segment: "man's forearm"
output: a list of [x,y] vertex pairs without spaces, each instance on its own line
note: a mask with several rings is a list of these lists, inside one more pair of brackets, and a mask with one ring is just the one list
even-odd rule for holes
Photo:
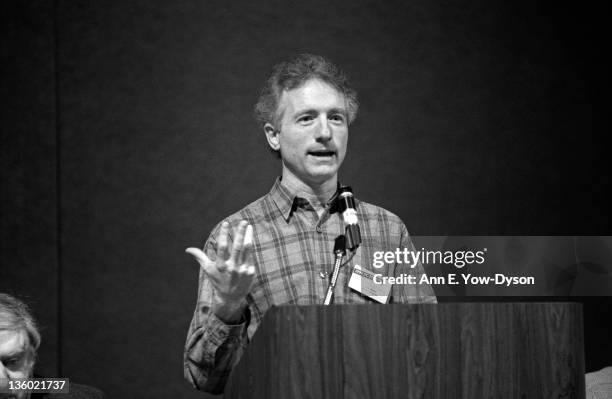
[[184,365],[185,377],[198,389],[213,393],[218,393],[222,391],[231,370],[240,358],[247,344],[246,329],[246,320],[239,324],[228,324],[222,320],[210,309],[204,310],[192,321],[186,344],[184,358]]

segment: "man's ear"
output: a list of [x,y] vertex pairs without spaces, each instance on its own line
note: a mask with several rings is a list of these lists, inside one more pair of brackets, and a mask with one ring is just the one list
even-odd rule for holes
[[280,141],[279,137],[280,131],[276,130],[272,124],[268,123],[266,123],[263,128],[269,145],[273,150],[278,151],[280,150]]

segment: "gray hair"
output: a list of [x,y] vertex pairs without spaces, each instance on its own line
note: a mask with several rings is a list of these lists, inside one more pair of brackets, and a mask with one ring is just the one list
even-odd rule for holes
[[41,337],[37,325],[26,304],[10,295],[4,293],[0,293],[0,330],[24,331],[28,334],[30,348],[32,349],[35,354],[41,343]]
[[321,56],[309,54],[301,54],[293,60],[277,64],[262,91],[255,108],[255,117],[263,125],[270,122],[277,129],[279,101],[284,91],[298,88],[311,79],[318,79],[330,85],[343,94],[347,102],[348,114],[348,122],[352,123],[356,117],[358,109],[357,92],[349,85],[348,78],[333,63]]

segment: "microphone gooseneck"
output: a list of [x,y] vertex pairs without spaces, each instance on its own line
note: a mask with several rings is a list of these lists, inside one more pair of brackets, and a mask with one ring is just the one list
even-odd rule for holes
[[337,280],[342,259],[346,253],[346,244],[344,235],[339,235],[341,236],[336,237],[334,244],[334,253],[335,257],[333,273],[331,279],[324,302],[324,305],[330,305],[333,301],[334,291]]
[[335,287],[338,277],[343,258],[346,254],[346,250],[355,251],[362,241],[358,222],[358,218],[352,190],[350,186],[340,186],[335,194],[330,201],[330,213],[340,213],[345,226],[345,235],[340,235],[335,239],[333,252],[335,257],[333,271],[324,302],[324,305],[330,305],[333,301]]

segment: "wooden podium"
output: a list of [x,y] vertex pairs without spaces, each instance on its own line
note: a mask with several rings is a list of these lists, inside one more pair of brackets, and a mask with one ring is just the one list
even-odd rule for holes
[[582,306],[575,303],[451,303],[434,305],[396,305],[292,306],[274,307],[268,311],[243,357],[232,373],[225,390],[225,398],[333,398],[434,398],[473,398],[585,398]]

